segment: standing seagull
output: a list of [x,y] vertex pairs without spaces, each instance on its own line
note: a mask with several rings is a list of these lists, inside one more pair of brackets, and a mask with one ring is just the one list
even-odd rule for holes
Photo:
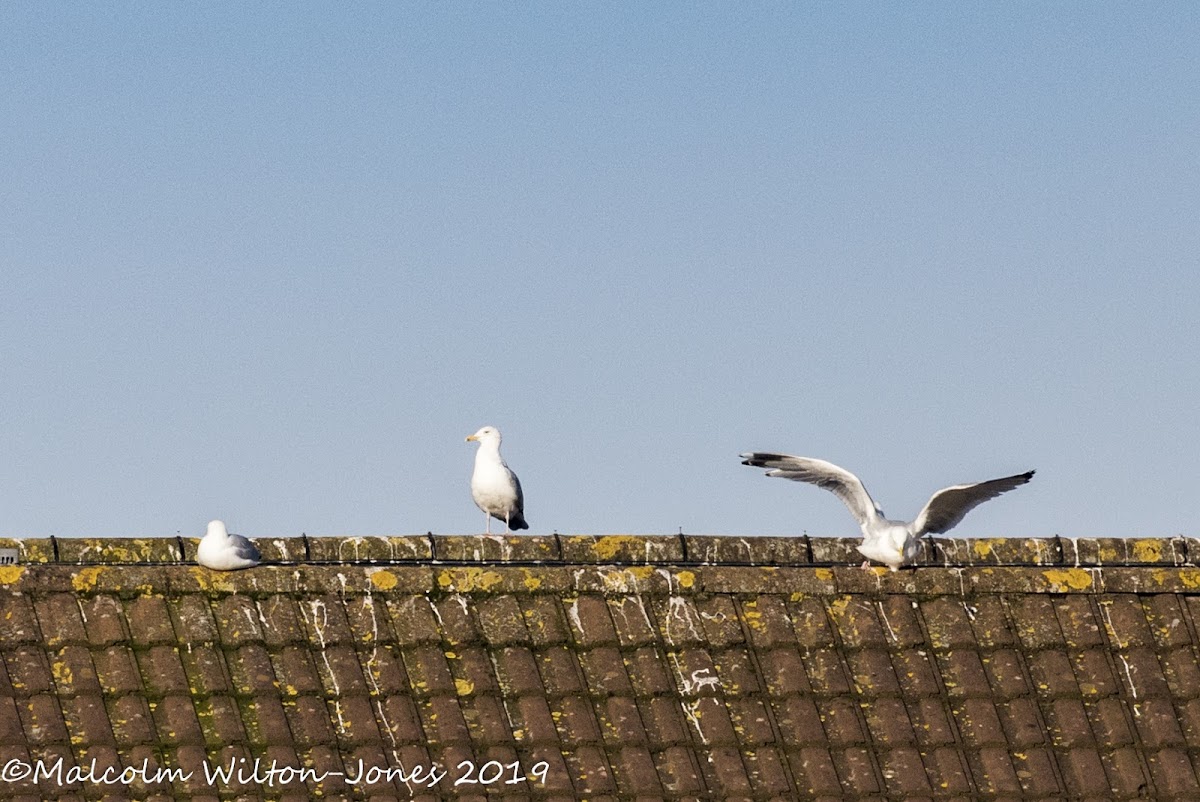
[[511,531],[529,529],[523,515],[523,493],[517,476],[509,469],[500,454],[501,433],[493,426],[485,426],[465,439],[479,442],[470,486],[474,502],[485,514],[486,533],[490,535],[490,521],[492,517],[505,522]]
[[915,520],[909,523],[887,519],[857,477],[844,469],[823,460],[782,454],[753,452],[741,454],[743,465],[773,469],[766,474],[807,483],[830,490],[842,500],[860,525],[864,540],[857,548],[865,557],[887,564],[892,571],[897,571],[900,565],[916,556],[918,539],[926,533],[941,534],[960,523],[966,513],[983,502],[1029,482],[1035,471],[973,484],[952,486],[935,492]]
[[246,538],[240,535],[228,533],[225,523],[219,520],[213,520],[208,524],[206,534],[200,541],[196,555],[196,562],[211,569],[225,571],[242,569],[257,566],[262,556],[257,548]]

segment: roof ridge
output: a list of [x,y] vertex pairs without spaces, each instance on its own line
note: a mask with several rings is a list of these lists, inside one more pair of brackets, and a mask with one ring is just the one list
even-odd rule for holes
[[[265,564],[366,565],[406,564],[599,565],[647,565],[755,567],[764,566],[834,566],[857,562],[859,538],[848,538],[670,534],[666,535],[460,535],[427,533],[422,535],[251,538],[262,552]],[[1111,566],[1192,566],[1192,555],[1200,555],[1200,545],[1195,538],[1051,538],[924,538],[914,566],[983,567],[1055,566],[1090,567]],[[11,549],[9,557],[21,564],[107,565],[175,565],[193,562],[199,538],[175,536],[138,538],[0,538],[0,549]]]

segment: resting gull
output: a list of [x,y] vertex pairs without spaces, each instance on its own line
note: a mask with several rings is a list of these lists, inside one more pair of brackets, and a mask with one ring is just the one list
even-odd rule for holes
[[519,479],[507,466],[500,454],[501,433],[493,426],[485,426],[465,439],[479,442],[470,486],[474,502],[485,514],[486,533],[490,535],[490,521],[492,517],[505,522],[509,529],[515,531],[529,528],[523,516],[523,495]]
[[919,537],[929,533],[940,534],[957,525],[969,511],[985,501],[1029,482],[1035,471],[977,483],[949,487],[935,492],[914,521],[908,523],[887,519],[856,476],[834,464],[818,459],[773,453],[752,452],[741,454],[744,465],[771,469],[767,475],[808,483],[830,490],[842,500],[860,525],[864,540],[857,548],[865,557],[887,564],[892,571],[916,556]]
[[213,519],[208,525],[206,534],[200,541],[195,558],[199,564],[215,570],[227,571],[248,568],[257,565],[261,559],[261,555],[257,548],[246,538],[240,535],[228,533],[225,522]]

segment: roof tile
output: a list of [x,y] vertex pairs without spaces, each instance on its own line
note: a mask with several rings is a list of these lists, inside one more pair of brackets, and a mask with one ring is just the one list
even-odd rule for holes
[[512,726],[502,703],[496,697],[486,695],[472,697],[462,701],[463,714],[473,743],[486,745],[509,744],[513,742]]
[[596,702],[597,718],[604,741],[610,745],[625,744],[641,744],[646,742],[644,723],[635,699],[623,696],[612,696]]
[[703,778],[692,751],[682,746],[672,746],[654,754],[655,764],[663,789],[672,794],[699,794],[705,791]]
[[570,774],[574,781],[577,795],[595,795],[613,793],[617,790],[605,752],[591,746],[582,746],[575,750],[564,750],[563,754]]
[[368,697],[354,695],[327,700],[327,715],[331,715],[336,724],[336,732],[340,744],[358,745],[366,743],[380,743],[381,733],[375,717],[375,709]]
[[1093,795],[1102,798],[1110,791],[1106,775],[1098,754],[1094,749],[1078,748],[1068,750],[1059,757],[1068,791],[1077,796]]
[[309,634],[309,640],[318,643],[323,650],[331,645],[354,643],[354,637],[349,625],[344,606],[337,595],[329,594],[308,599],[300,603],[299,607],[302,618]]
[[1055,647],[1064,642],[1064,637],[1055,612],[1053,601],[1050,597],[1032,594],[1018,594],[1008,599],[1011,606],[1010,615],[1022,644],[1027,650],[1034,650]]
[[568,696],[550,701],[551,716],[558,730],[560,739],[564,744],[573,745],[581,743],[601,743],[602,737],[595,713],[590,702],[580,696]]
[[652,748],[665,748],[691,742],[684,709],[679,700],[665,696],[657,696],[637,701],[645,727],[646,738]]
[[1137,751],[1130,748],[1121,748],[1101,754],[1101,760],[1105,767],[1113,792],[1119,796],[1127,798],[1145,798],[1149,789],[1149,776]]
[[1027,748],[1013,754],[1013,765],[1024,794],[1031,797],[1054,798],[1061,796],[1061,789],[1055,773],[1055,756],[1051,750],[1043,748]]
[[11,650],[2,650],[2,656],[5,662],[10,682],[15,694],[20,697],[51,692],[55,687],[46,653],[40,648],[30,645],[23,645]]
[[1185,647],[1157,653],[1171,695],[1178,699],[1190,699],[1200,694],[1200,664],[1197,660],[1194,650],[1189,647]]
[[520,600],[528,632],[534,645],[543,646],[568,642],[570,638],[568,625],[558,599],[547,595],[535,595],[525,597]]
[[742,601],[741,605],[742,617],[746,623],[752,642],[756,648],[764,650],[779,646],[796,644],[796,635],[786,604],[778,596],[761,596],[756,599]]
[[243,696],[251,696],[274,692],[279,686],[269,653],[263,645],[258,643],[250,643],[228,653],[228,667],[234,693]]
[[87,638],[79,604],[75,595],[66,593],[51,593],[36,602],[38,621],[44,642],[52,648],[59,648],[67,644],[87,642]]
[[955,743],[958,737],[956,727],[951,723],[950,713],[939,698],[925,697],[907,701],[906,705],[919,744],[924,747],[949,745]]
[[[1007,748],[1000,746],[983,747],[976,752],[967,752],[967,759],[972,768],[971,774],[975,779],[982,793],[994,795],[1010,793],[1019,794],[1022,789]],[[952,764],[949,768],[953,770]]]
[[955,720],[965,742],[971,746],[982,747],[1003,745],[1007,743],[1005,733],[1001,725],[995,706],[991,700],[978,698],[967,698],[952,708],[955,716]]
[[506,595],[491,597],[483,597],[476,603],[476,611],[485,640],[492,646],[503,646],[529,642],[529,633],[526,628],[520,607],[513,596]]
[[1132,725],[1128,718],[1128,709],[1121,700],[1114,698],[1101,698],[1085,704],[1086,713],[1098,742],[1110,747],[1128,745],[1134,742]]
[[968,697],[991,697],[991,685],[978,652],[965,649],[956,649],[952,651],[938,653],[937,660],[946,692],[951,698]]
[[585,647],[615,643],[617,639],[617,634],[604,597],[593,594],[583,594],[566,603],[566,613],[571,626],[575,642]]
[[115,739],[104,700],[98,695],[88,694],[60,700],[63,718],[70,735],[70,741],[74,744],[115,745]]
[[908,798],[920,794],[929,794],[932,790],[924,768],[920,753],[913,747],[900,747],[883,753],[881,762],[882,771],[887,788],[891,794],[901,794]]
[[150,646],[175,643],[177,638],[173,628],[165,597],[158,594],[134,597],[126,606],[126,619],[132,642],[138,646]]
[[716,746],[709,751],[709,761],[714,777],[716,787],[721,789],[727,800],[734,794],[746,793],[752,790],[753,784],[748,775],[741,752],[733,746]]
[[195,701],[196,714],[207,746],[211,748],[227,743],[246,741],[246,736],[237,702],[230,696],[221,695]]
[[457,691],[459,695],[487,693],[495,693],[500,690],[488,652],[480,646],[463,645],[452,652],[446,653]]
[[563,694],[589,691],[601,695],[611,694],[630,695],[633,690],[620,652],[614,647],[601,647],[578,653],[578,664],[586,678],[586,687],[579,683],[579,675],[574,669],[575,663],[569,651],[563,650],[549,650],[543,654],[543,666],[545,683],[548,691],[553,694]]
[[238,701],[249,744],[255,746],[288,745],[294,743],[286,713],[279,697],[271,695],[264,695]]
[[123,747],[156,742],[157,740],[152,714],[146,700],[141,695],[130,694],[108,701],[109,714],[116,745]]
[[831,648],[822,648],[802,652],[802,660],[805,664],[807,676],[814,693],[822,695],[845,695],[851,692],[850,682],[846,675],[847,667],[839,652]]
[[515,739],[528,744],[538,745],[559,743],[559,736],[547,701],[544,696],[521,696],[515,703],[508,703],[506,707],[513,729]]
[[91,655],[86,646],[77,644],[64,647],[56,653],[49,654],[50,666],[60,697],[78,694],[99,693],[101,688]]
[[[715,653],[714,661],[716,672],[722,687],[727,695],[757,694],[764,691],[759,679],[760,671],[749,648],[733,647]],[[799,660],[794,664],[799,668]]]
[[562,559],[568,562],[586,564],[597,562],[623,564],[635,564],[677,563],[684,561],[683,538],[677,535],[653,536],[641,536],[613,535],[605,536],[585,535],[559,536]]
[[1193,640],[1187,624],[1189,615],[1181,598],[1172,594],[1157,594],[1144,597],[1144,605],[1146,617],[1157,645],[1162,648],[1190,646]]
[[724,700],[735,732],[741,744],[757,747],[762,745],[775,743],[777,739],[772,724],[771,712],[761,698],[742,697]]
[[1040,695],[1048,696],[1075,695],[1079,693],[1078,685],[1075,679],[1070,660],[1062,651],[1044,650],[1029,655],[1028,662],[1031,677]]
[[870,697],[901,694],[901,687],[894,672],[888,652],[881,649],[873,648],[855,653],[851,653],[846,656],[846,661],[852,673],[855,691],[861,695]]
[[413,693],[418,696],[425,696],[456,693],[456,688],[445,653],[439,646],[425,645],[402,650],[406,672],[411,680]]
[[982,663],[988,685],[995,696],[1007,699],[1028,694],[1033,690],[1026,677],[1020,656],[1015,650],[1003,649],[992,652],[982,657]]
[[470,604],[467,597],[457,593],[432,600],[434,616],[437,620],[443,641],[451,645],[471,642],[480,640],[481,634],[470,613]]
[[975,647],[977,643],[975,632],[971,626],[970,618],[977,612],[968,608],[967,603],[955,598],[944,597],[931,599],[921,603],[921,612],[928,632],[929,641],[935,648],[944,650],[962,647]]
[[1056,698],[1046,706],[1049,733],[1056,747],[1075,747],[1095,742],[1082,701],[1077,698]]
[[691,599],[683,596],[673,595],[664,599],[658,598],[651,600],[652,615],[658,623],[661,634],[665,643],[675,646],[704,643],[705,635],[703,620],[698,609]]
[[810,693],[811,690],[799,652],[792,647],[756,653],[761,664],[762,677],[768,693],[774,697],[782,697],[794,694]]
[[669,658],[654,646],[644,646],[624,656],[628,670],[629,677],[635,696],[649,696],[663,694],[674,694],[676,690],[675,680],[671,676],[674,670],[669,664]]
[[1136,704],[1134,708],[1134,718],[1135,728],[1146,746],[1157,749],[1166,748],[1184,747],[1186,744],[1175,709],[1168,700],[1151,698]]
[[867,739],[863,724],[860,719],[858,707],[848,696],[840,696],[827,699],[818,700],[817,705],[828,742],[832,745],[848,745],[865,743]]
[[56,697],[46,693],[40,693],[18,701],[18,707],[28,743],[32,745],[63,744],[69,742],[69,737],[60,706]]
[[1046,727],[1040,714],[1038,706],[1032,698],[1020,697],[998,704],[997,708],[1008,743],[1015,748],[1020,749],[1045,743],[1046,739]]
[[788,755],[790,768],[796,780],[797,788],[803,793],[814,797],[821,794],[831,794],[840,798],[843,790],[831,754],[824,745],[802,747]]
[[190,696],[174,694],[162,698],[157,702],[151,702],[150,705],[157,733],[162,743],[169,745],[194,744],[204,744],[203,734],[193,701]]
[[129,637],[125,624],[124,610],[120,601],[114,597],[106,595],[97,595],[88,597],[76,597],[76,603],[86,624],[86,633],[89,643],[94,646],[106,646],[129,641]]
[[30,598],[16,593],[0,593],[0,642],[7,644],[32,643],[41,641],[42,637]]
[[[430,539],[426,536],[415,536],[385,537],[309,537],[305,539],[309,562],[318,563],[326,562],[341,563],[349,561],[358,562],[425,562],[433,557]],[[285,551],[295,559],[304,560],[301,550],[288,547]]]
[[389,619],[396,634],[397,642],[402,645],[409,645],[436,642],[440,642],[441,638],[439,628],[430,603],[424,596],[412,595],[402,595],[396,596],[388,595],[385,600]]
[[773,705],[776,725],[779,729],[781,742],[789,746],[813,744],[824,744],[828,742],[822,719],[813,698],[794,696]]
[[848,791],[860,795],[871,795],[880,793],[882,790],[870,750],[864,747],[844,747],[831,750],[835,766]]
[[873,741],[888,746],[911,745],[916,743],[916,735],[905,704],[899,699],[880,698],[873,700],[863,708],[868,730]]
[[586,692],[587,686],[580,666],[588,666],[597,679],[591,690],[596,693],[605,693],[604,682],[614,683],[619,687],[623,679],[627,682],[619,653],[614,648],[606,647],[582,653],[578,656],[564,645],[541,650],[537,657],[545,692],[553,696]]
[[1072,654],[1071,658],[1080,693],[1085,697],[1106,696],[1117,693],[1120,687],[1109,663],[1110,657],[1107,649],[1089,649],[1082,652]]
[[143,684],[149,696],[153,697],[176,693],[189,693],[189,687],[186,675],[183,669],[179,653],[175,647],[162,645],[153,647],[145,651],[135,652],[142,675]]
[[1165,796],[1172,796],[1185,799],[1195,799],[1200,789],[1194,767],[1186,752],[1173,749],[1164,749],[1152,755],[1149,760],[1150,770],[1155,783]]

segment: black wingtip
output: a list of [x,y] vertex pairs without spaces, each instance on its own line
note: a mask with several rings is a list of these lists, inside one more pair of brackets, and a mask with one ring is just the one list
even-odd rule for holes
[[514,520],[511,520],[508,525],[510,531],[525,530],[530,528],[526,521],[522,518]]

